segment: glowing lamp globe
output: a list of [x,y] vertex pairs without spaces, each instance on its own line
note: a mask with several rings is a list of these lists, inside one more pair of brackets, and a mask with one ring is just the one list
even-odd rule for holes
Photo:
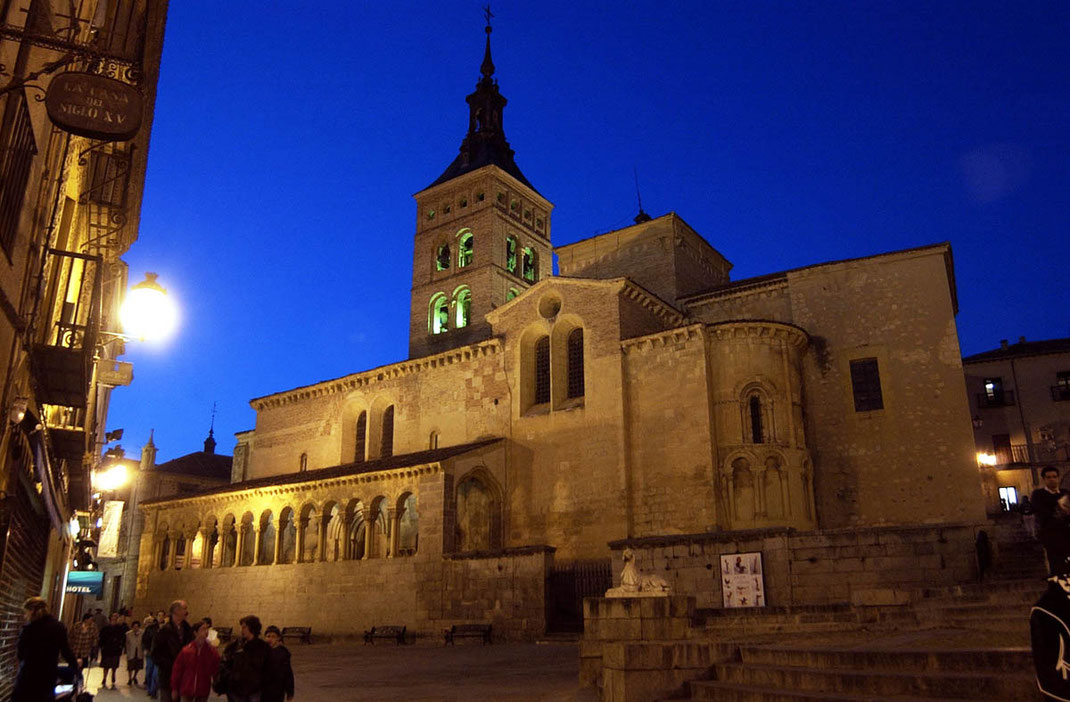
[[177,313],[164,288],[156,282],[157,273],[146,273],[146,279],[129,290],[120,312],[123,329],[128,336],[142,340],[160,341],[167,338],[174,330],[177,318]]

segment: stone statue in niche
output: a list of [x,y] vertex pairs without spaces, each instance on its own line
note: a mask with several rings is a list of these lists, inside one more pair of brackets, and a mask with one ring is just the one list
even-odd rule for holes
[[611,588],[607,591],[605,596],[609,598],[638,597],[650,597],[667,596],[671,594],[671,588],[668,582],[659,575],[642,573],[636,564],[634,552],[630,548],[626,548],[623,553],[624,566],[621,575],[621,583],[619,587]]

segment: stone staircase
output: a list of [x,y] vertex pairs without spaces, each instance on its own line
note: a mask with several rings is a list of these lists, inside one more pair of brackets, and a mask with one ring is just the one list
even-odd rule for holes
[[710,667],[707,679],[691,681],[681,692],[684,699],[743,702],[936,702],[955,700],[990,700],[1004,702],[1042,699],[1034,682],[1029,644],[1028,618],[1031,605],[1044,590],[1044,563],[1041,548],[1016,525],[998,524],[998,555],[984,582],[921,590],[907,604],[863,607],[847,605],[773,608],[764,610],[699,610],[695,618],[710,638],[732,653]]

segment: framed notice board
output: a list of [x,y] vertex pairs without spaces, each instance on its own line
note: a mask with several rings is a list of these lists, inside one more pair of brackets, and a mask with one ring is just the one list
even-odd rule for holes
[[764,588],[764,576],[761,552],[746,552],[748,553],[724,554],[720,555],[721,584],[723,604],[724,608],[759,607],[767,606]]

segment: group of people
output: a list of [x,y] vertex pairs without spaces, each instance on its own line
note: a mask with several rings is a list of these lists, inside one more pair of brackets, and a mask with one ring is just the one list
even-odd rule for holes
[[291,702],[294,697],[294,678],[288,649],[281,643],[281,632],[276,626],[268,626],[261,639],[262,625],[258,617],[251,615],[241,618],[241,635],[219,652],[219,638],[208,617],[189,623],[187,602],[177,599],[169,608],[139,622],[126,612],[115,612],[105,619],[100,611],[85,614],[68,637],[65,626],[49,614],[45,600],[31,597],[25,604],[27,623],[20,636],[18,646],[19,669],[12,702],[40,702],[53,699],[60,656],[80,675],[91,667],[99,652],[102,673],[101,689],[106,689],[110,670],[112,690],[116,684],[116,674],[123,654],[127,660],[128,686],[138,686],[137,677],[144,664],[146,692],[161,702],[205,702],[213,691],[233,702]]

